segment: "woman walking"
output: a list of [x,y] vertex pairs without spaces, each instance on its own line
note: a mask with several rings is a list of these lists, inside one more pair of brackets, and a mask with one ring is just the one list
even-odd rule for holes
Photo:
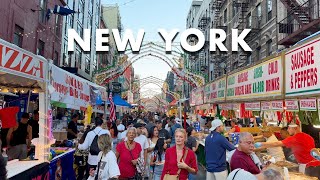
[[135,136],[136,138],[137,132],[136,128],[132,127],[129,127],[127,131],[127,136],[126,140],[119,143],[116,148],[116,157],[117,157],[120,170],[120,175],[119,179],[127,180],[128,179],[134,179],[136,174],[137,174],[136,166],[138,162],[138,159],[142,150],[140,144],[135,142],[134,140]]
[[98,156],[99,162],[98,161],[97,171],[91,170],[90,171],[90,176],[88,180],[103,179],[116,179],[119,177],[120,173],[119,167],[118,167],[116,155],[114,153],[111,149],[112,145],[111,146],[112,141],[111,137],[107,134],[104,134],[99,136],[98,141],[98,146],[101,151],[100,152]]
[[166,150],[165,158],[165,162],[161,178],[165,180],[174,176],[180,180],[184,180],[188,179],[188,177],[189,173],[196,174],[198,170],[196,158],[194,152],[185,146],[185,143],[187,138],[187,134],[185,130],[181,128],[177,128],[174,134],[175,136],[176,145]]
[[151,169],[150,171],[153,175],[153,176],[152,180],[160,180],[164,165],[165,159],[165,153],[167,146],[167,144],[165,143],[163,138],[159,139],[158,140],[155,147],[153,152],[152,153],[150,161],[150,165]]
[[[155,148],[157,142],[159,138],[158,139],[159,133],[158,128],[155,126],[153,126],[149,129],[151,130],[147,133],[149,134],[148,139],[149,146],[148,151],[147,163],[146,167],[148,167],[150,170],[149,166],[150,168],[150,163],[151,155]],[[148,171],[146,172],[148,177],[150,178],[148,179],[152,179],[152,172],[151,170]]]

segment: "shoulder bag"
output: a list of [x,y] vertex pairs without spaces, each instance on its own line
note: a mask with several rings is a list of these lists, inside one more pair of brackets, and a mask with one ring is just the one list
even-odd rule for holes
[[[178,170],[176,175],[170,175],[168,171],[167,174],[166,173],[163,179],[164,180],[179,180],[179,176],[180,176],[181,169]],[[185,148],[185,152],[182,158],[181,159],[183,158],[184,162],[188,153],[188,148]]]
[[[142,180],[143,178],[141,174],[141,173],[138,172],[137,167],[136,168],[136,170],[134,178],[136,180]],[[125,143],[127,144],[131,157],[133,161],[134,159],[134,158],[132,154],[131,150],[127,142]],[[140,166],[139,165],[139,159],[141,158],[138,158],[138,162],[136,166]]]

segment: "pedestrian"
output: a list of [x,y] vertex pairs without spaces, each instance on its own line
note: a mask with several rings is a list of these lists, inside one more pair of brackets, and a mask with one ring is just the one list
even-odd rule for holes
[[113,178],[116,179],[120,176],[120,172],[119,167],[117,163],[117,159],[115,153],[111,150],[112,148],[112,139],[108,134],[104,134],[99,136],[98,140],[98,144],[99,148],[101,151],[98,156],[99,162],[98,161],[98,166],[96,171],[92,169],[90,172],[90,176],[88,180],[103,179],[104,179],[108,180]]
[[67,132],[67,136],[68,140],[72,140],[77,138],[78,129],[77,128],[77,122],[79,119],[79,114],[75,113],[77,114],[73,114],[72,116],[72,120],[69,122]]
[[165,162],[162,174],[161,179],[167,180],[170,176],[175,176],[175,178],[179,178],[180,180],[184,180],[188,179],[189,172],[190,173],[196,174],[198,170],[196,157],[194,152],[185,146],[185,143],[187,139],[187,134],[185,130],[180,128],[178,128],[175,132],[175,139],[176,141],[175,146],[170,147],[166,151],[165,158]]
[[254,148],[254,139],[251,133],[247,132],[242,132],[244,133],[240,133],[239,140],[239,145],[238,147],[233,154],[231,158],[230,164],[231,170],[232,171],[238,168],[243,169],[246,171],[250,172],[252,174],[259,174],[260,172],[260,167],[257,166],[251,157],[252,152],[253,154]]
[[127,180],[128,179],[134,179],[137,172],[136,166],[138,162],[138,158],[139,158],[142,151],[141,145],[138,143],[134,141],[134,140],[137,135],[137,129],[133,127],[129,127],[127,130],[126,139],[118,144],[116,148],[116,156],[118,160],[119,170],[120,168],[120,174],[119,179]]
[[182,128],[181,124],[181,120],[178,118],[174,118],[176,119],[172,119],[171,124],[172,122],[172,125],[170,129],[171,133],[172,139],[170,147],[172,147],[175,143],[175,138],[174,133],[175,135],[175,130],[179,128]]
[[227,178],[227,180],[264,180],[284,180],[284,179],[279,171],[273,169],[269,169],[262,171],[261,172],[261,173],[255,175],[249,172],[242,169],[236,169],[232,171]]
[[137,137],[135,137],[134,141],[138,143],[139,143],[142,148],[142,149],[139,161],[140,159],[140,161],[138,165],[138,170],[140,174],[141,172],[144,177],[146,174],[145,170],[147,166],[146,167],[147,161],[147,155],[149,146],[147,137],[143,134],[142,135],[143,131],[146,131],[145,127],[145,123],[144,123],[140,121],[133,126],[136,128],[137,128]]
[[149,134],[148,139],[148,146],[149,144],[147,159],[146,158],[147,162],[146,166],[147,168],[146,173],[147,177],[151,177],[151,174],[149,170],[150,170],[150,163],[151,155],[155,148],[157,142],[159,138],[159,132],[157,127],[156,126],[152,126],[150,130],[148,134]]
[[171,137],[169,133],[166,129],[163,128],[163,124],[161,120],[157,120],[159,121],[156,121],[156,125],[158,129],[159,133],[159,138],[163,138],[165,143],[170,144],[171,142]]
[[86,180],[89,176],[89,173],[91,168],[96,169],[98,162],[99,162],[98,155],[100,151],[98,145],[98,137],[102,135],[103,134],[108,134],[110,137],[110,132],[106,129],[102,129],[101,125],[103,124],[103,120],[100,117],[96,117],[95,120],[95,129],[89,132],[88,133],[83,143],[78,145],[78,149],[81,150],[89,150],[88,163],[87,162],[86,175]]
[[186,144],[186,146],[190,149],[195,152],[197,151],[198,147],[199,144],[194,136],[193,136],[196,132],[193,127],[189,127],[188,129],[187,127],[187,134],[188,138]]
[[161,179],[161,175],[163,170],[165,159],[165,152],[167,148],[167,144],[165,143],[164,139],[158,139],[158,140],[155,147],[153,152],[152,152],[150,161],[151,173],[153,177],[152,180],[159,180]]
[[209,180],[215,180],[226,179],[228,175],[226,159],[226,151],[231,151],[235,149],[235,147],[223,136],[221,134],[224,130],[222,121],[220,119],[216,119],[212,121],[210,130],[211,134],[208,135],[205,140],[205,154],[207,173],[206,179]]

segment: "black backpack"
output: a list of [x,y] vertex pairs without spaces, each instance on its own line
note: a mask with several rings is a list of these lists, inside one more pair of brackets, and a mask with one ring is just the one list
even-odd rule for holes
[[93,140],[90,146],[90,154],[93,155],[98,155],[100,151],[99,147],[98,146],[98,140],[99,134],[101,130],[96,134],[96,135]]

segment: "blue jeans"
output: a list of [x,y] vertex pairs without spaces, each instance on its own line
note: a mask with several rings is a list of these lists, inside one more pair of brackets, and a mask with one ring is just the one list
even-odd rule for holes
[[153,180],[160,180],[161,179],[161,175],[155,174],[154,173]]
[[196,175],[195,175],[191,173],[189,173],[188,178],[188,180],[196,180]]

